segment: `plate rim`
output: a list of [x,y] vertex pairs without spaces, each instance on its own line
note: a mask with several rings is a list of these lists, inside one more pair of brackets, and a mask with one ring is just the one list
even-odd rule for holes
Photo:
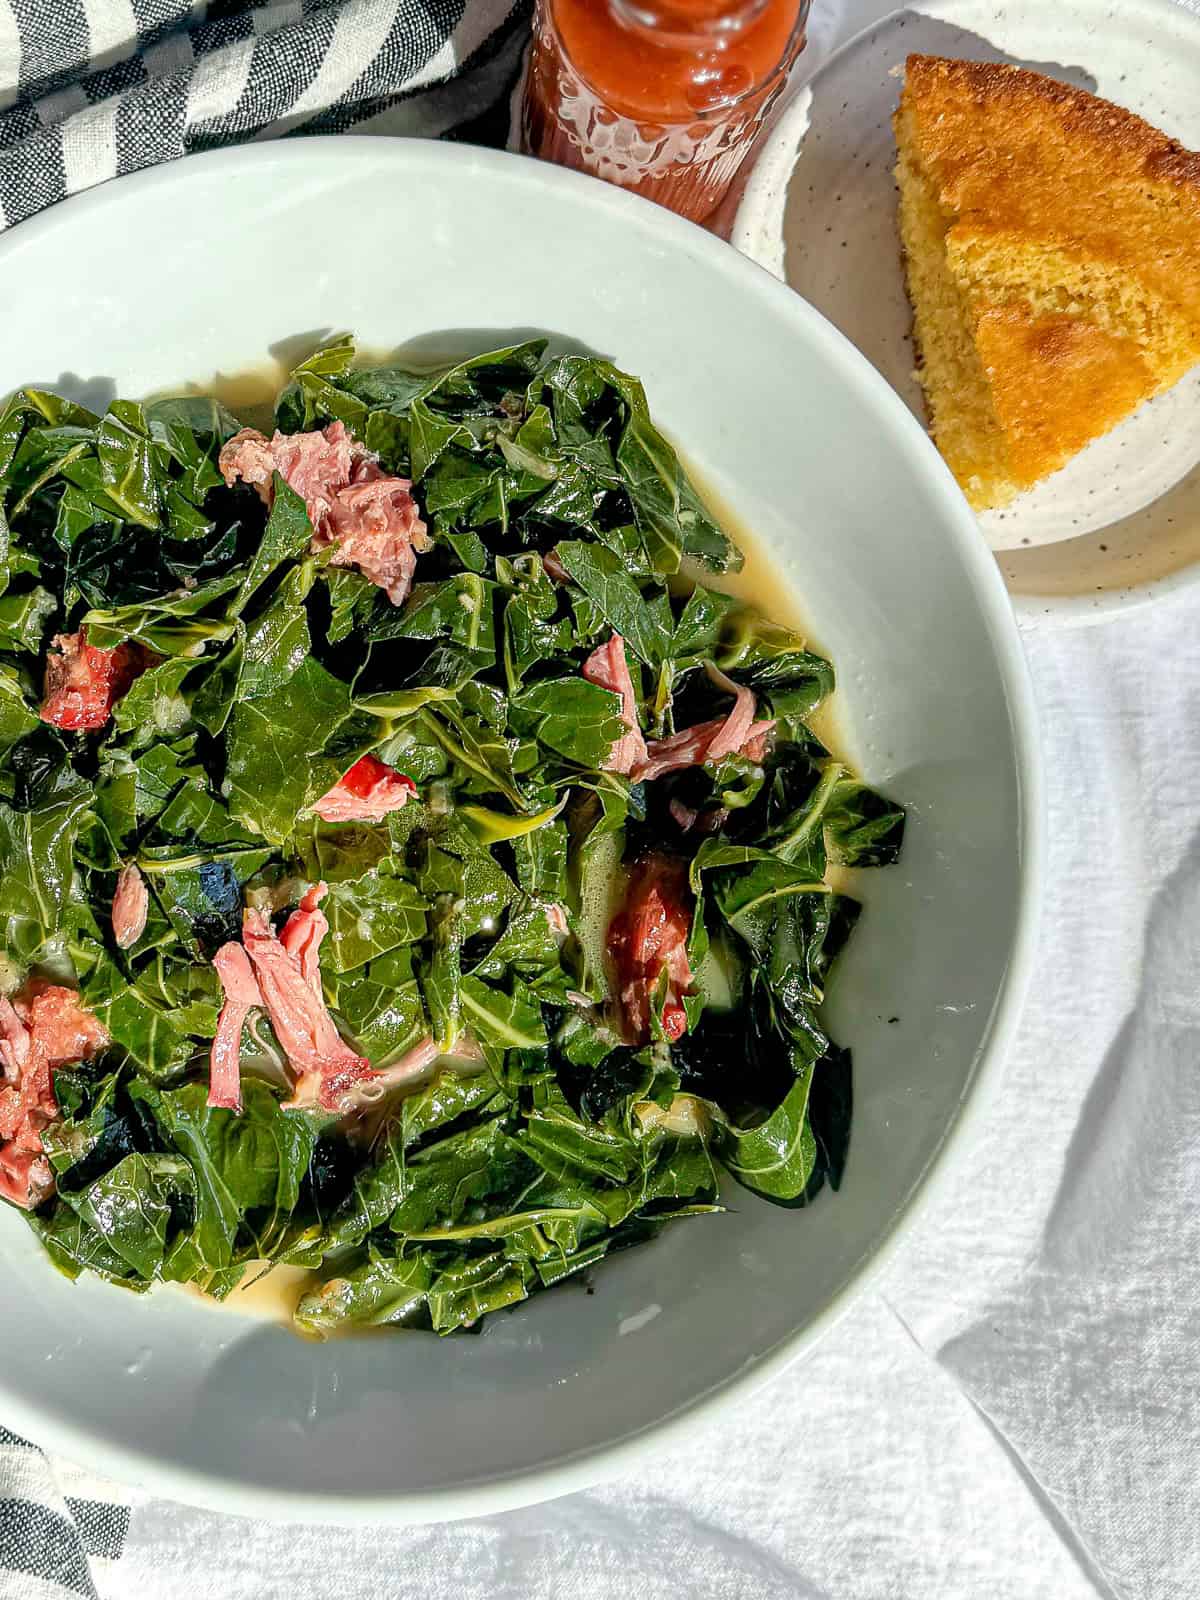
[[809,342],[893,425],[911,465],[943,503],[946,534],[959,551],[991,642],[1009,714],[1017,785],[1018,902],[1012,946],[982,1042],[952,1120],[909,1195],[889,1220],[875,1248],[811,1322],[665,1418],[621,1439],[490,1480],[409,1492],[353,1496],[238,1482],[114,1442],[92,1428],[47,1418],[0,1376],[4,1422],[43,1447],[162,1497],[221,1512],[285,1522],[403,1526],[489,1515],[560,1497],[610,1480],[644,1462],[654,1449],[687,1441],[725,1407],[756,1392],[806,1355],[882,1274],[974,1144],[999,1091],[1034,969],[1045,875],[1046,799],[1035,695],[1010,599],[997,565],[946,465],[917,419],[861,352],[804,298],[721,239],[638,196],[584,175],[500,150],[403,136],[327,135],[292,141],[264,141],[200,153],[142,170],[67,198],[0,236],[0,269],[40,239],[106,208],[114,196],[188,182],[193,175],[256,165],[301,169],[315,148],[345,161],[392,162],[420,173],[448,166],[511,171],[519,164],[539,190],[569,194],[608,211],[618,227],[625,217],[651,223],[665,246],[701,259],[799,324]]

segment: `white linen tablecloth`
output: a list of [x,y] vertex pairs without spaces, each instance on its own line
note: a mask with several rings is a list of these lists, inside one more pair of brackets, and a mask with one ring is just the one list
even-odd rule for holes
[[[136,1494],[0,1438],[0,1525],[6,1496],[67,1509],[90,1529],[88,1570],[66,1583],[78,1593],[157,1600],[326,1600],[544,1600],[570,1593],[596,1600],[829,1596],[841,1600],[1109,1600],[1191,1600],[1200,1593],[1200,755],[1200,597],[1179,599],[1090,630],[1032,635],[1026,641],[1041,710],[1049,793],[1049,876],[1037,976],[1003,1091],[976,1145],[884,1277],[800,1367],[623,1481],[537,1508],[448,1526],[405,1530],[278,1527],[229,1519]],[[814,55],[886,11],[878,0],[816,3]],[[68,1591],[31,1572],[0,1571],[0,1596],[44,1600]]]

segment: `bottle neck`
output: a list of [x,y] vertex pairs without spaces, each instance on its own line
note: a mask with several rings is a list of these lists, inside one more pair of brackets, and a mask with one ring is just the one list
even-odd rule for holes
[[538,0],[534,29],[540,47],[555,53],[605,108],[643,125],[686,124],[698,117],[716,117],[777,85],[801,46],[809,0]]

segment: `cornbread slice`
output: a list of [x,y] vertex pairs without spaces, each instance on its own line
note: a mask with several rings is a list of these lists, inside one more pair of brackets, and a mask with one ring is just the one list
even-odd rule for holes
[[901,236],[923,387],[934,439],[974,507],[999,507],[1064,464],[1081,449],[1200,362],[1200,159],[1128,111],[1039,74],[1011,66],[910,55],[896,121]]

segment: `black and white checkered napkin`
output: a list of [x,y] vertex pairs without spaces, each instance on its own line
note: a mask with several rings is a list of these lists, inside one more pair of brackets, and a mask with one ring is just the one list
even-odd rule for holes
[[504,100],[527,30],[527,0],[212,0],[0,0],[0,228],[21,221],[54,202],[112,177],[213,146],[262,138],[346,131],[457,137],[502,144],[508,127]]
[[121,1558],[130,1524],[131,1509],[124,1492],[109,1483],[93,1479],[66,1463],[50,1462],[38,1449],[0,1427],[0,1594],[8,1600],[61,1600],[81,1595],[91,1599],[121,1592],[108,1582]]
[[[217,0],[0,0],[0,229],[20,222],[56,201],[121,174],[219,145],[264,138],[345,131],[465,138],[502,145],[508,132],[508,95],[528,31],[529,0]],[[61,1600],[145,1592],[145,1569],[127,1582],[121,1575],[134,1497],[42,1453],[0,1427],[0,1595],[6,1600]]]

